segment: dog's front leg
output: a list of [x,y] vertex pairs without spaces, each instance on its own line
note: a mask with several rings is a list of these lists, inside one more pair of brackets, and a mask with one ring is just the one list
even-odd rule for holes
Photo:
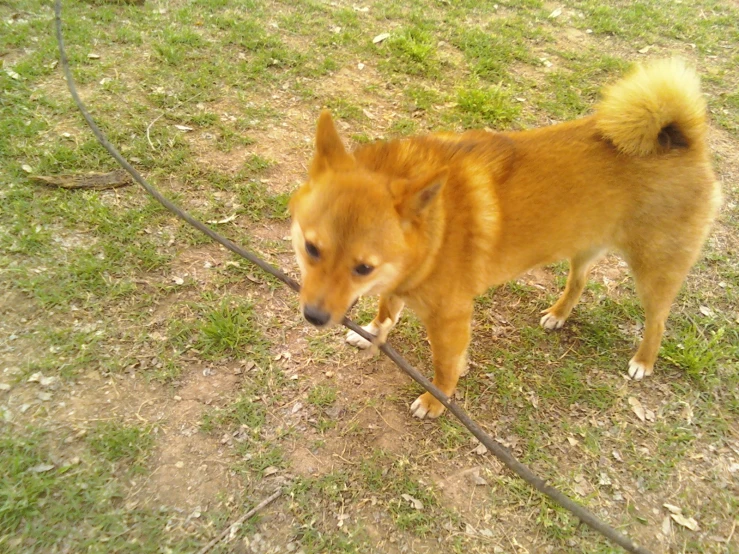
[[[371,323],[362,327],[366,331],[376,336],[375,343],[377,346],[384,344],[390,331],[398,321],[401,312],[404,306],[404,302],[396,296],[390,295],[380,295],[379,306],[377,315]],[[353,346],[362,349],[366,349],[373,345],[368,341],[353,331],[349,331],[346,336],[346,342]]]
[[[454,313],[450,314],[440,310],[428,317],[425,322],[431,346],[434,370],[434,376],[433,383],[448,396],[452,397],[460,376],[464,374],[467,366],[467,349],[469,345],[471,331],[472,303],[465,309],[460,309],[459,305],[454,306]],[[435,418],[442,414],[445,408],[437,399],[427,392],[418,397],[411,406],[412,415],[419,418]]]

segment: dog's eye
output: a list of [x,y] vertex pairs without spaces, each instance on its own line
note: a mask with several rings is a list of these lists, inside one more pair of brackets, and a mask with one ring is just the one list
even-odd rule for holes
[[313,243],[306,241],[305,245],[305,249],[308,255],[314,259],[318,259],[320,256],[320,252],[316,246]]
[[360,264],[356,266],[355,266],[353,270],[355,274],[362,276],[365,276],[370,274],[374,269],[374,267],[366,264]]

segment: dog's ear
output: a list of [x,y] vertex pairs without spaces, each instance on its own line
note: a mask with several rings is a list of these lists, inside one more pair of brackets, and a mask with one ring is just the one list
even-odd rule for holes
[[438,196],[447,180],[449,171],[446,167],[410,180],[399,180],[391,183],[391,192],[396,199],[396,208],[400,216],[406,220],[413,221],[422,215]]
[[311,177],[315,177],[327,169],[337,170],[339,171],[352,169],[355,164],[354,159],[346,150],[336,130],[329,111],[324,109],[320,115],[317,126],[315,145],[315,152],[309,172]]

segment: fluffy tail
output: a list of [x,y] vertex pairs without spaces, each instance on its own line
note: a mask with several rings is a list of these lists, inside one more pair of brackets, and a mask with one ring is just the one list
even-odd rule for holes
[[629,155],[644,156],[677,148],[703,148],[706,130],[706,103],[700,89],[700,80],[694,70],[688,67],[680,59],[667,59],[639,67],[623,79],[604,90],[602,100],[597,107],[596,118],[598,130],[623,153]]

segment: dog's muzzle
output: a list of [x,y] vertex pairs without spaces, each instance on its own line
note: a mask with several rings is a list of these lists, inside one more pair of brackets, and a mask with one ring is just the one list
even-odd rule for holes
[[317,327],[321,327],[327,324],[331,317],[329,313],[310,305],[306,305],[303,310],[303,314],[306,320],[310,323]]

